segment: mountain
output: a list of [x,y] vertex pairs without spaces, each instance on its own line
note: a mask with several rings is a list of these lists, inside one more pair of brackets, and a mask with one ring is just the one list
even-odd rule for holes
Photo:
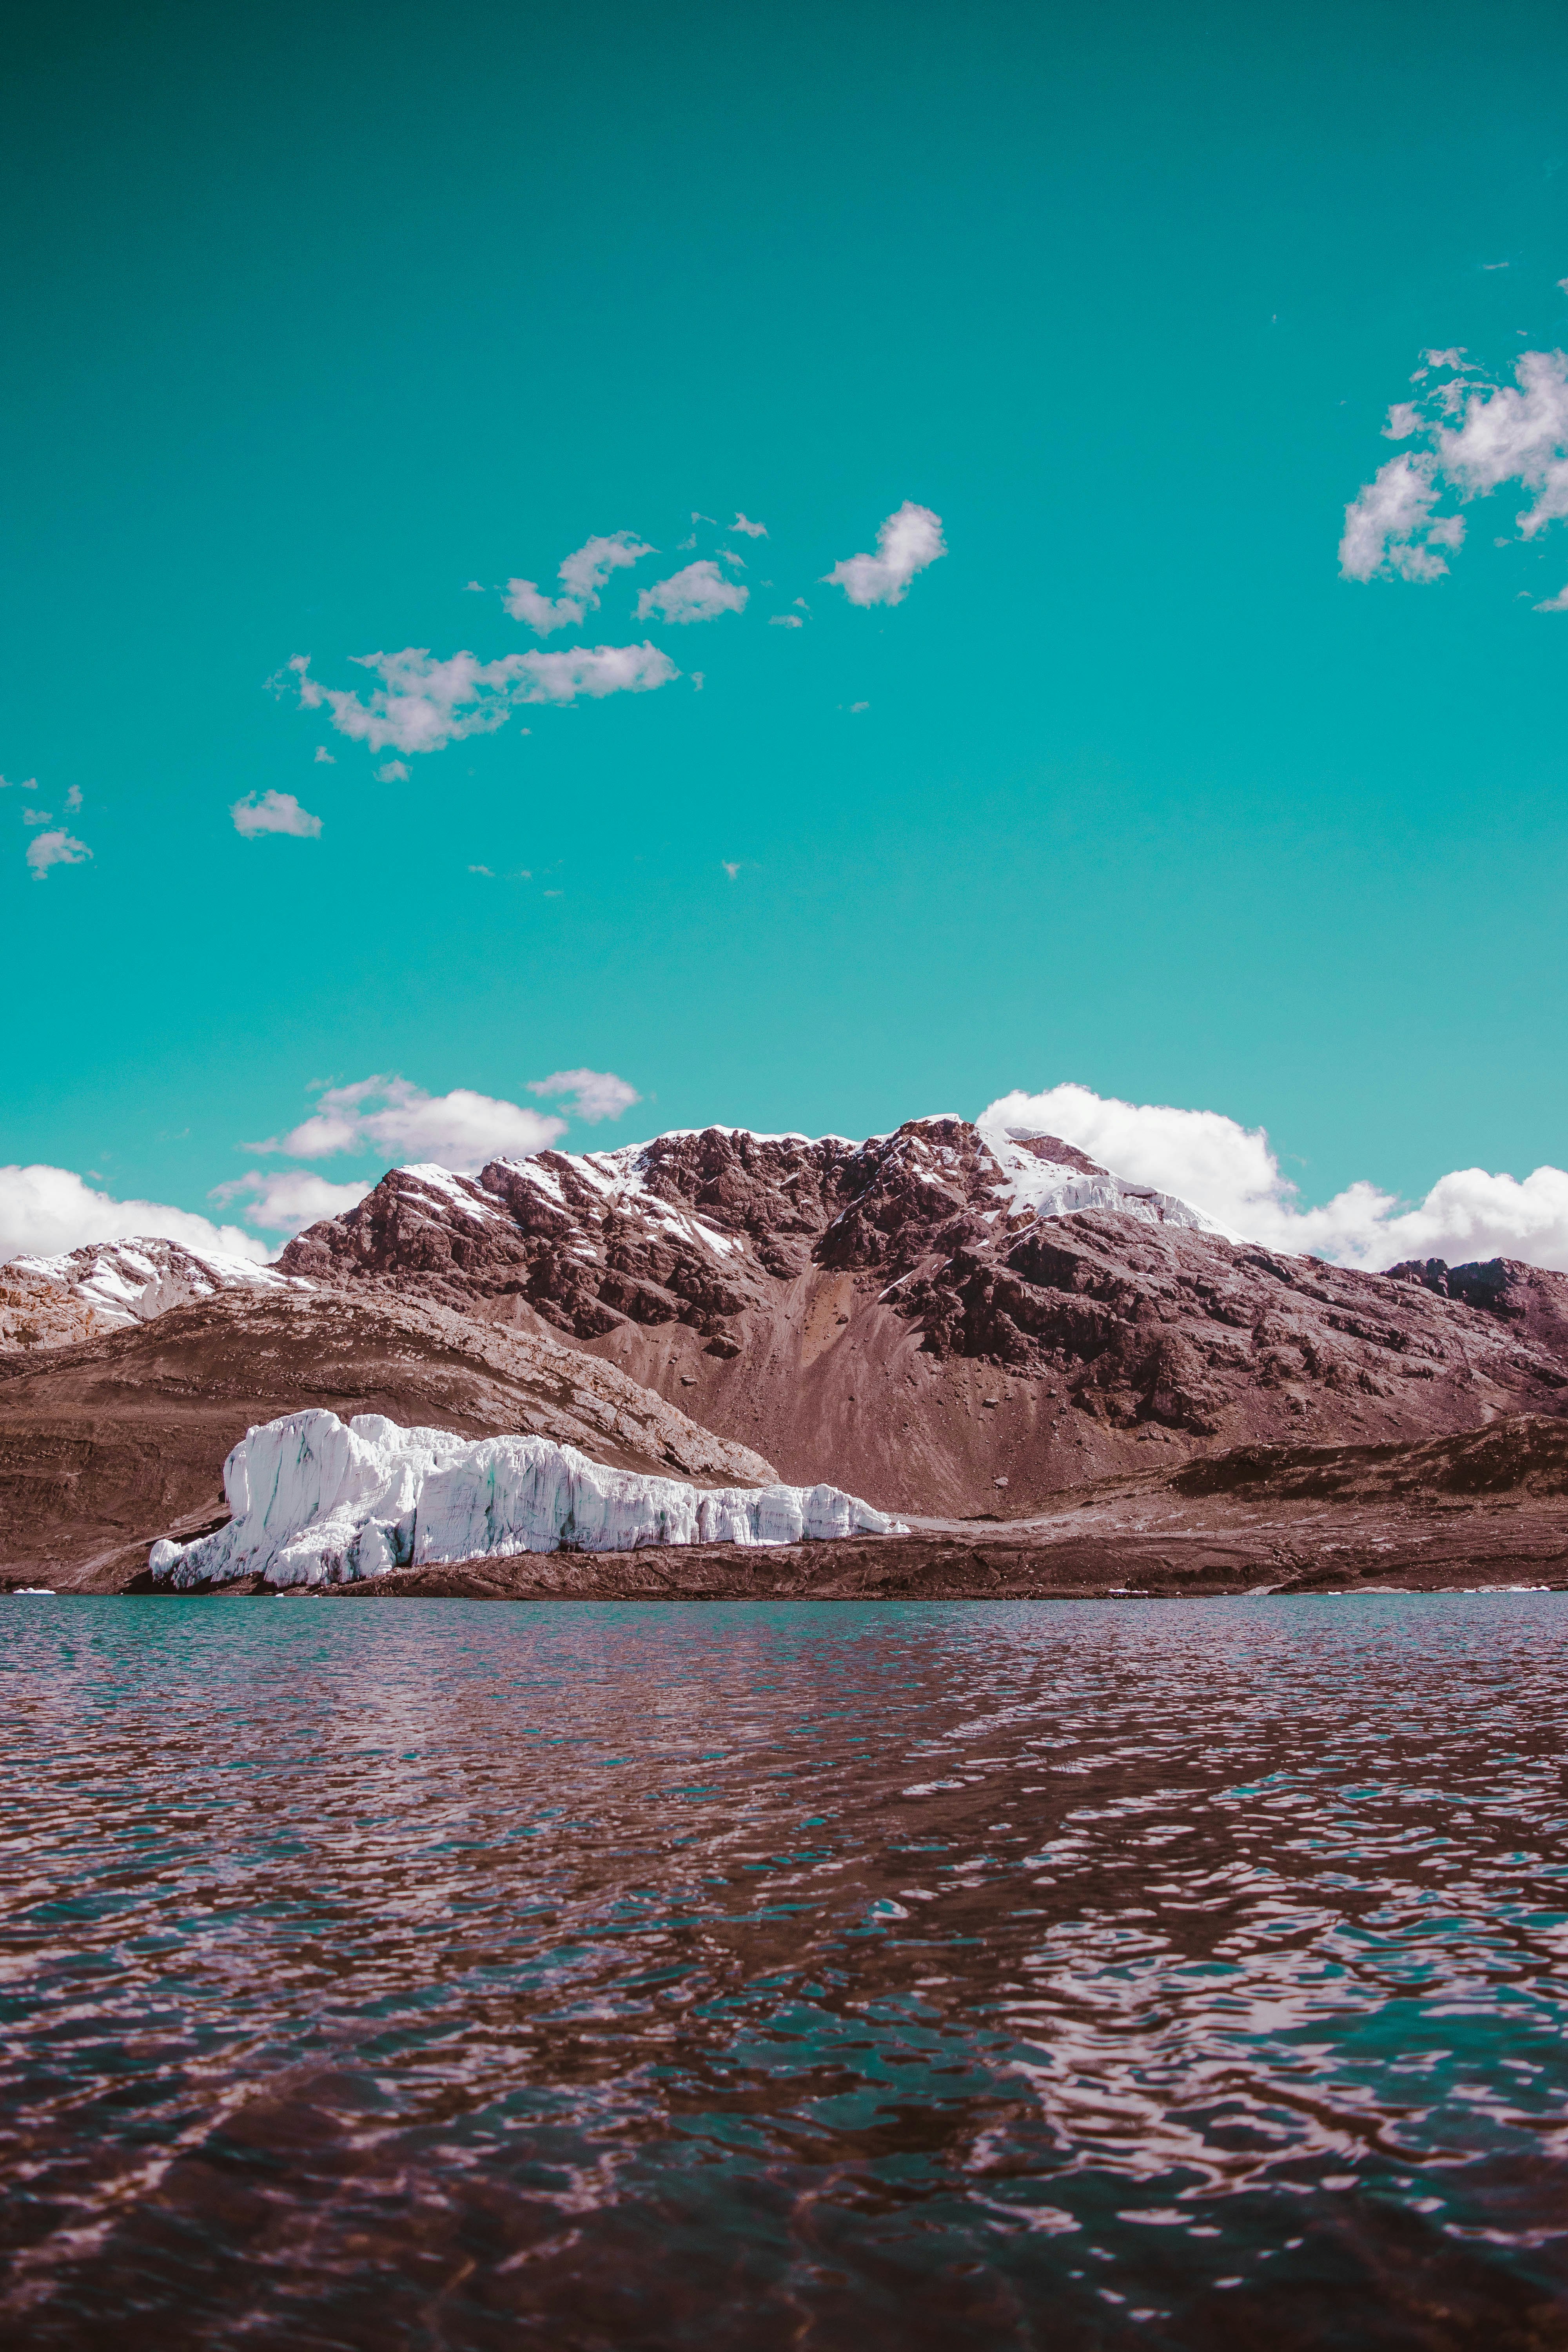
[[889,1510],[1019,1515],[1094,1480],[1247,1444],[1408,1443],[1475,1429],[1505,1413],[1568,1413],[1568,1278],[1507,1262],[1450,1269],[1435,1261],[1368,1275],[1240,1242],[1174,1197],[1125,1182],[1057,1138],[937,1117],[862,1143],[709,1128],[611,1152],[494,1160],[474,1179],[428,1166],[392,1171],[354,1210],[301,1234],[279,1256],[280,1272],[331,1287],[426,1298],[523,1330],[554,1333],[673,1400],[715,1433],[764,1448],[788,1480],[831,1479]]
[[620,1372],[550,1337],[497,1328],[416,1297],[360,1296],[281,1285],[237,1286],[74,1346],[0,1356],[0,1584],[40,1580],[83,1589],[119,1589],[142,1572],[154,1538],[189,1539],[226,1522],[222,1465],[249,1428],[305,1408],[325,1408],[345,1419],[369,1413],[472,1439],[521,1431],[572,1445],[609,1467],[748,1487],[773,1482],[773,1465],[748,1448],[716,1437]]
[[195,1252],[162,1236],[95,1244],[53,1256],[20,1255],[0,1266],[0,1349],[52,1347],[150,1319],[175,1307],[236,1288],[277,1291],[307,1286],[272,1267],[221,1255]]

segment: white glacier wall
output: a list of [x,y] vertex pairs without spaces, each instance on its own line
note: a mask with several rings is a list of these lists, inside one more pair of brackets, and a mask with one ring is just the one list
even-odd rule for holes
[[532,1552],[629,1550],[647,1545],[725,1542],[752,1547],[853,1534],[905,1532],[900,1523],[832,1486],[701,1489],[673,1479],[608,1468],[564,1444],[530,1434],[470,1441],[426,1427],[405,1428],[380,1415],[357,1415],[347,1426],[331,1412],[313,1409],[250,1429],[224,1465],[224,1486],[233,1516],[226,1527],[183,1546],[164,1538],[153,1546],[149,1563],[155,1583],[179,1590],[258,1574],[278,1587],[354,1581],[397,1568]]

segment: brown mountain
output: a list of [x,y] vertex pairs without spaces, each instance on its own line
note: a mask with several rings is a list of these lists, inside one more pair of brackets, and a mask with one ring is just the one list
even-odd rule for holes
[[861,1144],[708,1129],[610,1153],[494,1161],[475,1180],[436,1169],[394,1171],[353,1212],[305,1232],[281,1255],[281,1271],[375,1295],[417,1295],[524,1331],[552,1332],[667,1395],[710,1429],[764,1450],[789,1479],[832,1479],[887,1508],[933,1512],[1033,1511],[1064,1488],[1251,1444],[1363,1444],[1424,1440],[1482,1427],[1501,1413],[1568,1413],[1568,1278],[1504,1261],[1451,1269],[1436,1261],[1366,1275],[1237,1242],[1172,1197],[1124,1183],[1056,1138],[1016,1133],[992,1138],[957,1118],[934,1118]]
[[326,1406],[346,1419],[363,1412],[475,1437],[526,1430],[576,1445],[601,1463],[721,1484],[766,1484],[774,1472],[751,1449],[717,1438],[614,1368],[548,1337],[489,1326],[424,1298],[279,1290],[236,1289],[84,1343],[0,1358],[0,1586],[37,1581],[79,1589],[118,1590],[144,1569],[149,1543],[165,1533],[184,1539],[227,1519],[220,1479],[225,1456],[249,1426],[305,1407]]

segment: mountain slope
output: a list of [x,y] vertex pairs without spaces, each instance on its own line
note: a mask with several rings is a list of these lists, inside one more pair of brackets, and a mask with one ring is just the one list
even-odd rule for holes
[[788,1478],[831,1478],[889,1510],[1019,1511],[1110,1474],[1247,1444],[1413,1441],[1479,1427],[1501,1413],[1568,1412],[1568,1278],[1511,1265],[1358,1273],[1240,1244],[1173,1197],[1127,1185],[1056,1138],[984,1134],[958,1118],[920,1120],[864,1144],[710,1128],[612,1153],[493,1161],[474,1180],[433,1168],[395,1171],[348,1215],[310,1227],[281,1254],[279,1270],[321,1283],[419,1295],[529,1330],[552,1329],[679,1402],[708,1427],[764,1448]]
[[226,1518],[220,1477],[226,1454],[249,1427],[311,1405],[450,1431],[466,1438],[528,1431],[576,1446],[600,1464],[719,1484],[756,1485],[773,1480],[772,1465],[751,1450],[717,1438],[620,1372],[549,1338],[497,1328],[417,1297],[237,1288],[73,1347],[0,1358],[0,1566],[23,1580],[116,1588],[144,1566],[147,1546],[158,1536],[190,1537]]

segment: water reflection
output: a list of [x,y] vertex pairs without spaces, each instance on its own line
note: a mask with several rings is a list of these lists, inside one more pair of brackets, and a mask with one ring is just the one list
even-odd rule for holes
[[1237,2345],[1564,2345],[1564,1611],[1552,1595],[1161,1604],[692,1607],[39,1601],[5,1604],[7,1920],[2,1943],[9,2326],[37,2346],[184,2345],[510,2347],[524,2329],[562,2347],[858,2347],[868,2331],[909,2346]]

